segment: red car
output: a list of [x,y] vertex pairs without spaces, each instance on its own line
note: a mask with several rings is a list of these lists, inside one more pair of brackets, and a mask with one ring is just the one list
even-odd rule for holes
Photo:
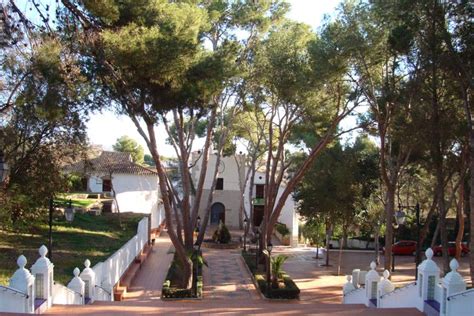
[[[397,242],[392,245],[392,253],[395,255],[415,255],[417,242],[415,241],[406,240],[402,240]],[[385,246],[382,251],[385,252]]]
[[[455,242],[449,242],[448,245],[448,250],[449,256],[455,256],[456,248]],[[466,244],[467,243],[461,243],[461,256],[465,256],[469,253],[469,249]],[[441,256],[442,254],[442,245],[437,245],[433,250],[435,256]]]

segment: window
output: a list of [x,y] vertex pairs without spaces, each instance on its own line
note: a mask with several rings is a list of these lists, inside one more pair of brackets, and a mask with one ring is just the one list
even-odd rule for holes
[[428,279],[428,287],[427,300],[434,300],[435,294],[435,285],[436,287],[435,280],[435,276],[429,276]]
[[112,183],[110,179],[103,179],[102,186],[102,191],[105,192],[110,192],[112,187]]
[[43,289],[44,289],[44,275],[40,273],[37,273],[35,276],[35,289],[36,297],[39,298],[44,299],[47,297],[45,297]]
[[264,185],[262,184],[257,184],[256,187],[256,196],[254,197],[259,198],[264,198]]
[[217,178],[217,181],[215,190],[223,190],[224,188],[224,179],[222,178]]

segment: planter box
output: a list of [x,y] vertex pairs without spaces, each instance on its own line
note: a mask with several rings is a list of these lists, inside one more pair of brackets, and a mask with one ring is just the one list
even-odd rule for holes
[[289,234],[284,236],[279,233],[279,232],[275,230],[274,233],[274,234],[280,241],[282,245],[289,246],[290,244],[290,236]]

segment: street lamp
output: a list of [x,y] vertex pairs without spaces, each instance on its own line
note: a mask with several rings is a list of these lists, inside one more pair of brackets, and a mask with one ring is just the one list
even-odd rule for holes
[[65,210],[65,218],[68,223],[71,223],[74,219],[74,208],[72,206],[72,200],[70,199],[68,203],[68,205]]
[[4,155],[3,151],[0,151],[0,184],[3,184],[6,180],[8,175],[9,169],[8,165],[4,159]]
[[271,254],[273,247],[272,243],[270,241],[267,245],[268,254],[267,265],[267,295],[269,294],[271,285]]
[[201,219],[199,215],[198,215],[196,223],[197,228],[199,228],[201,224]]
[[246,252],[246,240],[248,225],[248,221],[246,217],[244,220],[244,252]]
[[257,227],[256,230],[255,234],[257,241],[256,239],[257,244],[256,251],[256,264],[255,268],[257,272],[258,270],[258,258],[260,250],[260,234],[259,227]]
[[406,213],[401,210],[401,208],[399,208],[399,210],[395,212],[394,217],[395,221],[394,230],[392,241],[392,252],[391,256],[392,258],[392,272],[395,272],[395,254],[393,250],[393,244],[394,246],[396,239],[395,241],[396,230],[400,225],[404,225],[404,224],[406,220]]
[[[420,231],[421,227],[420,218],[420,204],[416,202],[416,206],[404,205],[399,204],[399,211],[396,213],[401,213],[405,214],[402,210],[402,208],[414,210],[415,211],[416,223],[416,232],[417,238],[416,242],[415,261],[415,279],[417,279],[418,275],[418,266],[420,263],[420,252],[421,248],[420,241]],[[405,219],[403,219],[403,224]]]
[[196,241],[193,246],[194,250],[194,260],[193,264],[194,270],[194,289],[195,295],[197,298],[197,287],[198,269],[198,254],[200,247],[199,243]]

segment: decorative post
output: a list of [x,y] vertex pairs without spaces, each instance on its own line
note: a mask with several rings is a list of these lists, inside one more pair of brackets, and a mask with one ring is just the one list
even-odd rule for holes
[[95,272],[90,267],[91,263],[89,259],[86,259],[84,263],[85,269],[81,272],[80,277],[84,282],[84,292],[85,302],[88,303],[93,303],[95,299],[95,284],[96,286]]
[[352,279],[353,277],[351,275],[347,275],[346,278],[347,282],[344,284],[343,289],[343,294],[346,295],[347,293],[351,292],[357,288],[353,285]]
[[420,302],[418,309],[423,312],[424,306],[424,301],[435,300],[435,295],[436,287],[439,282],[440,270],[436,263],[432,260],[433,252],[431,248],[429,248],[425,251],[426,259],[419,265],[418,270],[417,286],[418,290],[418,295]]
[[380,306],[380,297],[385,294],[394,291],[395,287],[389,279],[390,276],[390,272],[386,269],[383,273],[383,277],[381,281],[379,282],[378,287],[377,303],[377,307],[382,307],[384,306]]
[[35,298],[34,283],[35,278],[29,271],[29,270],[25,268],[27,261],[25,256],[22,255],[18,257],[17,262],[18,268],[15,272],[10,280],[9,287],[17,290],[27,295],[27,301],[24,312],[27,313],[34,313],[34,302]]
[[49,309],[52,305],[53,297],[52,299],[53,277],[54,265],[46,256],[48,250],[46,246],[42,245],[39,249],[40,258],[38,258],[31,268],[32,273],[35,277],[35,298],[46,300]]
[[353,269],[352,272],[352,283],[354,287],[355,288],[359,288],[359,279],[360,269]]
[[378,284],[380,281],[380,276],[376,270],[375,271],[376,265],[374,261],[372,261],[370,265],[371,270],[367,273],[365,278],[366,296],[366,305],[367,307],[371,306],[371,304],[376,307],[377,301],[377,290]]
[[452,295],[466,290],[466,284],[463,278],[457,271],[459,267],[459,263],[456,259],[452,259],[450,263],[451,272],[447,273],[442,282],[443,293],[441,303],[440,301],[441,306],[440,315],[447,315],[447,302],[448,304],[447,298]]
[[85,284],[86,283],[79,277],[80,271],[77,267],[73,270],[74,277],[69,283],[67,287],[77,293],[81,295],[80,300],[81,300],[80,305],[84,305]]

